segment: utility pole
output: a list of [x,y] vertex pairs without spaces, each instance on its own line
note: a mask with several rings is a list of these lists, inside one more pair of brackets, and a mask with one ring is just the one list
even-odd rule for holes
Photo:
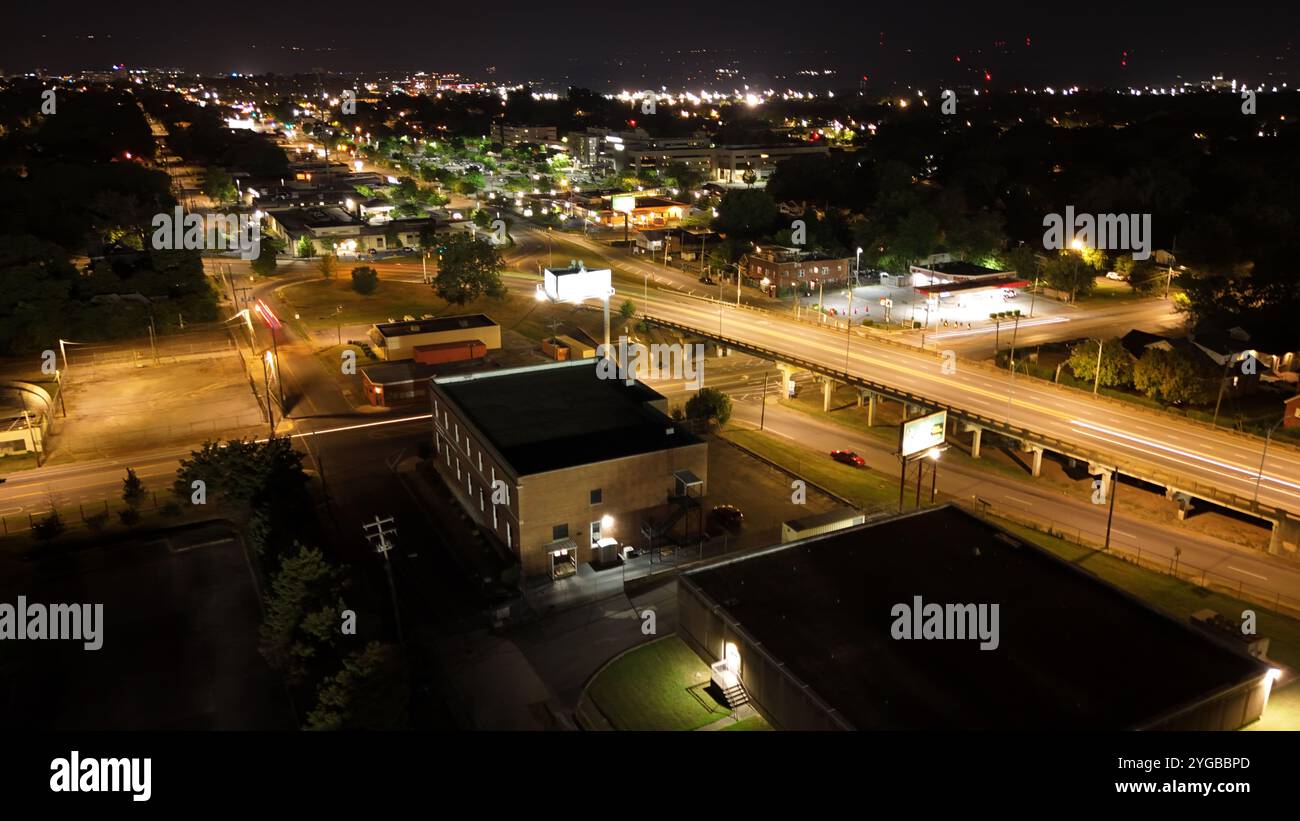
[[[852,310],[853,292],[852,286],[848,291],[848,306],[846,324],[846,345],[845,374],[848,376],[853,316]],[[922,349],[924,346],[924,342],[922,337]]]
[[276,329],[273,325],[270,329],[273,343],[273,352],[279,397],[283,415],[286,405],[283,387],[283,374],[281,364],[278,358],[278,345],[277,340]]
[[363,531],[367,539],[384,558],[391,599],[394,613],[396,630],[399,643],[404,646],[400,612],[391,566],[389,553],[394,545],[388,537],[395,536],[397,531],[394,525],[394,517],[390,516],[382,519],[376,514],[374,523],[363,524]]
[[1226,377],[1231,364],[1233,363],[1235,352],[1229,352],[1225,357],[1224,369],[1222,375],[1212,422],[1212,426],[1217,426],[1217,421],[1223,396],[1226,388]]
[[262,361],[264,376],[264,390],[266,399],[267,417],[271,435],[274,435],[275,429],[275,423],[273,413],[273,403],[269,387],[268,368],[266,356],[259,357]]
[[1109,505],[1106,534],[1105,537],[1104,552],[1108,552],[1109,548],[1115,501],[1120,477],[1120,473],[1117,466],[1112,475],[1111,481]]
[[1095,370],[1094,387],[1094,397],[1098,394],[1102,357],[1102,353],[1104,345],[1104,341],[1100,339],[1098,340],[1099,346],[1098,356]]
[[1260,486],[1262,479],[1267,452],[1271,439],[1272,434],[1283,421],[1280,419],[1268,429],[1264,446],[1261,454],[1261,458],[1256,481],[1253,504],[1257,509],[1259,496]]
[[1018,332],[1019,311],[1014,317],[1013,336],[1010,349],[1009,362],[1010,370],[1013,377],[1014,377],[1015,367],[1015,361],[1014,357],[1016,340]]
[[764,430],[766,402],[766,394],[768,382],[768,373],[765,368],[764,373],[764,380],[763,391],[761,395],[760,427],[760,431]]

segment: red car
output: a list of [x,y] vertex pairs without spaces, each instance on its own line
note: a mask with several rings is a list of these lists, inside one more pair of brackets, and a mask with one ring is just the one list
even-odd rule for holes
[[830,457],[836,461],[850,466],[859,467],[865,466],[865,460],[853,451],[842,450],[830,451]]

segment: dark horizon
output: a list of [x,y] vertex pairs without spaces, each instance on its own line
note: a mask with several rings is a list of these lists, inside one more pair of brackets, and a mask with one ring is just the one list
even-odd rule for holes
[[658,7],[653,14],[581,2],[559,9],[512,2],[485,7],[372,11],[325,0],[308,17],[286,8],[268,8],[253,18],[210,18],[201,11],[202,29],[184,30],[186,20],[152,12],[131,18],[103,5],[78,2],[10,10],[16,29],[30,36],[8,45],[0,66],[4,72],[103,70],[112,66],[174,68],[203,74],[402,71],[459,72],[475,79],[585,86],[602,91],[612,87],[702,86],[715,68],[733,69],[743,77],[777,80],[801,71],[835,71],[817,80],[798,74],[808,87],[853,87],[866,75],[868,84],[990,82],[992,88],[1029,84],[1140,85],[1204,79],[1216,73],[1254,83],[1287,81],[1297,62],[1292,42],[1296,15],[1291,8],[1180,6],[1175,12],[1135,11],[1128,6],[1092,12],[983,3],[943,10],[908,8],[877,11],[837,0],[816,7],[817,18],[803,21],[804,10],[773,3],[748,4],[745,14],[705,21],[703,11],[678,2]]

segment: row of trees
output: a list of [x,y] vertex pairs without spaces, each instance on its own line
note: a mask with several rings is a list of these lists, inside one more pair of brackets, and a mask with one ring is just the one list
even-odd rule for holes
[[379,616],[357,605],[368,597],[349,569],[332,560],[318,545],[323,539],[308,489],[308,478],[299,453],[287,438],[273,437],[264,442],[234,440],[224,443],[208,442],[181,463],[173,490],[188,503],[199,481],[206,491],[242,513],[260,573],[267,581],[259,648],[270,667],[282,676],[298,704],[312,705],[305,712],[304,729],[397,729],[409,725],[409,682],[400,649],[378,635]]
[[1077,344],[1071,349],[1068,364],[1076,378],[1109,387],[1132,388],[1148,397],[1169,405],[1196,405],[1208,403],[1215,398],[1217,377],[1207,358],[1184,346],[1170,348],[1150,347],[1136,360],[1118,341],[1088,340]]

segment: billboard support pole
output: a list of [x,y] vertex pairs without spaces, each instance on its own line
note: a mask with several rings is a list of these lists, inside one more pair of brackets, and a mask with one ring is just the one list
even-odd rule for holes
[[906,487],[906,474],[907,462],[906,458],[900,455],[901,468],[900,477],[899,504],[899,512],[903,512],[905,485]]

